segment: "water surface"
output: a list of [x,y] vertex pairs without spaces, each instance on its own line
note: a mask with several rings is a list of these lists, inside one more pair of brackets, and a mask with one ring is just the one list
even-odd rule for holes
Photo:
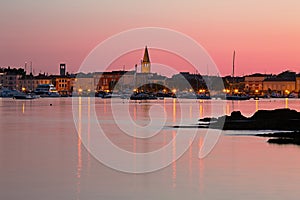
[[[191,146],[180,159],[163,169],[152,173],[140,174],[129,174],[110,169],[95,159],[82,144],[77,134],[72,113],[72,98],[45,99],[40,98],[32,101],[26,101],[0,98],[0,199],[50,199],[179,199],[299,199],[300,193],[299,187],[300,177],[300,147],[293,145],[276,145],[267,143],[265,138],[261,138],[250,136],[234,136],[230,134],[246,134],[254,132],[224,131],[213,151],[203,159],[198,158],[199,149],[203,143],[204,133],[199,131]],[[184,123],[196,123],[198,118],[210,116],[212,108],[218,107],[219,114],[228,114],[234,110],[240,110],[245,116],[251,116],[257,109],[291,108],[300,111],[300,99],[273,99],[254,101],[230,101],[226,102],[216,101],[186,100],[180,103],[173,99],[165,99],[149,103],[129,102],[125,100],[115,100],[115,106],[128,106],[130,115],[135,122],[141,126],[147,126],[150,121],[149,111],[161,121],[162,113],[166,113],[166,125],[174,125],[182,122],[181,118],[184,114]],[[110,105],[111,100],[103,99],[96,99],[95,105],[87,105],[88,98],[82,98],[82,109],[95,107],[98,118],[101,122],[105,131],[112,142],[122,148],[132,152],[148,152],[158,149],[171,141],[176,134],[176,130],[169,128],[164,128],[154,137],[148,140],[133,138],[123,133],[114,122]],[[123,117],[124,123],[129,119]]]

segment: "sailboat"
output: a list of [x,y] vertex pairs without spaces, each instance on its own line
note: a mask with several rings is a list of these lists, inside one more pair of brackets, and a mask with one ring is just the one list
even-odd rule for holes
[[230,88],[231,94],[226,94],[226,100],[248,100],[250,99],[249,95],[241,94],[234,94],[233,91],[233,87],[235,79],[234,77],[235,67],[235,50],[233,53],[233,63],[232,78],[233,79],[231,89]]

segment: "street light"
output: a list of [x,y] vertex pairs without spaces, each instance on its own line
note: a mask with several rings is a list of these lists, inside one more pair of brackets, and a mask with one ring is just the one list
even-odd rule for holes
[[285,90],[285,92],[288,96],[290,93],[290,91],[289,90]]

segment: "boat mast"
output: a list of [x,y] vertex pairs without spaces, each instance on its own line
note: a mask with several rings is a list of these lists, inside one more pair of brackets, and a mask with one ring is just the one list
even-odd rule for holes
[[31,84],[31,88],[30,89],[32,93],[33,90],[33,75],[32,70],[33,72],[32,67],[32,61],[30,61],[30,76],[31,82],[30,80]]
[[233,65],[232,76],[234,79],[235,67],[235,52],[234,50],[233,57]]
[[235,51],[234,49],[233,56],[233,62],[232,77],[232,90],[234,90],[235,78]]

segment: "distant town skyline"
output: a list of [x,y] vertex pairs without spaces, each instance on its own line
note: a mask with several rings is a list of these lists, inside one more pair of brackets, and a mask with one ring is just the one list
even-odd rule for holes
[[[299,1],[291,0],[284,1],[280,0],[275,2],[270,0],[260,1],[256,0],[248,1],[192,1],[184,2],[177,0],[167,0],[162,2],[157,0],[149,1],[142,1],[130,0],[125,2],[107,1],[70,1],[66,0],[56,1],[14,1],[2,0],[0,10],[1,27],[0,48],[0,66],[22,67],[25,62],[32,62],[36,73],[45,72],[52,74],[58,73],[58,65],[62,62],[67,63],[69,72],[76,72],[86,56],[98,44],[114,34],[133,28],[154,26],[172,29],[188,35],[204,47],[218,66],[221,76],[230,75],[232,70],[232,54],[235,49],[237,54],[236,61],[236,75],[240,76],[258,72],[278,74],[283,71],[288,70],[299,72],[300,68],[300,61],[299,57],[300,47],[299,43],[300,27]],[[126,69],[133,68],[143,56],[142,52],[144,47],[142,46],[140,52],[135,52],[112,63],[112,67],[121,68],[125,65]],[[166,54],[159,56],[158,52],[152,52],[150,44],[144,44],[149,46],[150,55],[152,63],[159,63],[162,59],[167,59]],[[193,73],[192,68],[174,60],[169,64],[180,71],[189,71]],[[153,71],[157,70],[153,64]]]

